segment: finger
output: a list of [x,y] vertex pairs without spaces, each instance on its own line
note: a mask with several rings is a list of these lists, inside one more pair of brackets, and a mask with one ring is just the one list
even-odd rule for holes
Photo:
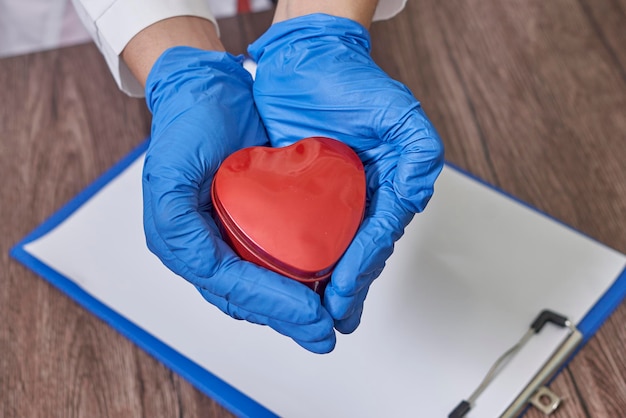
[[[235,260],[222,268],[219,273],[204,282],[203,289],[223,299],[219,302],[220,308],[230,315],[239,319],[244,319],[252,322],[268,324],[269,321],[279,321],[287,327],[315,325],[330,317],[322,305],[319,296],[304,285],[295,281],[248,262]],[[306,335],[302,334],[298,339],[306,339]]]
[[394,176],[393,185],[396,196],[406,209],[414,213],[422,212],[433,194],[435,181],[442,169],[444,152],[442,141],[432,124],[426,116],[419,103],[413,99],[413,104],[408,107],[406,112],[397,119],[393,120],[393,126],[383,126],[386,133],[385,141],[392,143],[400,149],[397,166]]
[[360,275],[359,280],[363,286],[358,286],[355,293],[347,294],[339,294],[336,289],[332,287],[328,287],[325,293],[324,304],[326,308],[332,316],[335,323],[335,328],[342,333],[348,333],[354,330],[347,331],[337,328],[337,324],[354,316],[360,318],[360,312],[363,308],[363,304],[369,288],[371,284],[380,274],[382,267],[369,273]]
[[232,250],[218,242],[214,233],[217,229],[214,223],[200,214],[197,209],[200,205],[197,197],[198,191],[193,185],[181,184],[180,180],[167,178],[161,172],[156,174],[149,174],[144,176],[144,222],[148,243],[154,248],[154,252],[176,273],[188,279],[198,279],[212,276],[219,267],[217,261],[233,256]]
[[359,291],[355,296],[347,297],[352,299],[350,302],[352,308],[342,319],[335,319],[334,326],[337,331],[343,334],[349,334],[355,331],[360,324],[364,306],[364,302],[369,291],[369,287],[365,287]]
[[378,189],[370,202],[367,215],[356,236],[344,254],[334,270],[325,293],[324,304],[333,318],[337,320],[344,319],[353,313],[355,308],[355,297],[362,289],[367,288],[382,270],[388,257],[392,254],[395,241],[401,237],[405,227],[412,218],[413,214],[405,209],[395,196],[394,192],[387,183]]
[[276,331],[291,338],[302,346],[313,352],[331,352],[336,342],[332,318],[321,304],[319,296],[303,285],[292,280],[273,273],[247,262],[238,261],[220,272],[210,280],[207,288],[198,288],[205,299],[232,317],[254,323],[269,326]]
[[333,331],[331,336],[326,340],[317,342],[302,342],[297,340],[293,340],[297,343],[302,347],[313,353],[318,354],[326,354],[332,352],[336,344],[336,337]]
[[[218,268],[217,261],[235,258],[234,252],[222,241],[214,238],[219,236],[218,228],[210,216],[191,211],[184,215],[188,219],[183,222],[187,227],[188,231],[180,230],[180,236],[171,237],[170,229],[176,229],[170,224],[175,224],[176,218],[169,220],[164,217],[158,205],[154,204],[155,197],[150,184],[149,185],[144,177],[143,192],[143,220],[147,246],[170,270],[186,279],[195,285],[201,285],[202,278],[210,276],[211,272]],[[186,251],[180,249],[186,245],[190,246]],[[157,218],[160,223],[166,225],[157,225]],[[172,251],[172,246],[179,251]],[[166,229],[166,235],[161,232]],[[157,194],[156,199],[161,198]],[[165,241],[170,238],[170,242]],[[200,269],[195,267],[200,265]]]

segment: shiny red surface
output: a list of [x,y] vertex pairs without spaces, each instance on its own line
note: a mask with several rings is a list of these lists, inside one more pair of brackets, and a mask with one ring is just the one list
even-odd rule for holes
[[223,162],[215,176],[212,187],[212,195],[217,215],[226,233],[228,242],[242,258],[302,282],[316,282],[328,277],[333,268],[352,240],[362,220],[365,206],[365,173],[361,162],[356,154],[346,145],[338,141],[321,137],[305,138],[285,148],[255,147],[243,149],[231,155]]

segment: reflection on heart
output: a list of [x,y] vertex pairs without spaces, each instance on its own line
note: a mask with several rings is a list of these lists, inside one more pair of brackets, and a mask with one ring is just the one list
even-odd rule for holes
[[302,282],[316,282],[328,277],[353,238],[362,220],[365,206],[365,175],[362,163],[354,151],[339,141],[322,137],[310,137],[283,148],[259,147],[245,148],[231,155],[223,162],[215,176],[212,187],[212,199],[226,240],[242,258]]

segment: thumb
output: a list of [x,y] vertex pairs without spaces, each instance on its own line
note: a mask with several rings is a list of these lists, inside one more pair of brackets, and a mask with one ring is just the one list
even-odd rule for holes
[[444,160],[444,151],[442,142],[437,132],[417,101],[413,105],[399,121],[395,121],[394,125],[385,129],[386,134],[384,140],[395,145],[399,151],[399,157],[393,180],[393,187],[397,198],[408,211],[415,213],[422,212],[433,194],[435,181],[442,169]]
[[335,321],[343,320],[357,313],[359,318],[361,313],[355,311],[362,308],[363,300],[371,283],[381,273],[386,261],[393,251],[394,243],[402,236],[405,226],[412,220],[413,213],[406,210],[397,198],[391,187],[384,185],[376,192],[371,201],[364,221],[356,236],[337,265],[331,277],[331,281],[325,292],[324,304]]

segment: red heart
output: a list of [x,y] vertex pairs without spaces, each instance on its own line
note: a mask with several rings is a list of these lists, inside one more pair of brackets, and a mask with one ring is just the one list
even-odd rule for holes
[[302,282],[317,282],[330,276],[333,268],[352,240],[363,218],[365,203],[365,174],[361,161],[352,149],[339,141],[322,137],[310,137],[283,148],[253,147],[242,149],[225,159],[214,178],[212,186],[212,199],[227,241],[242,258]]

